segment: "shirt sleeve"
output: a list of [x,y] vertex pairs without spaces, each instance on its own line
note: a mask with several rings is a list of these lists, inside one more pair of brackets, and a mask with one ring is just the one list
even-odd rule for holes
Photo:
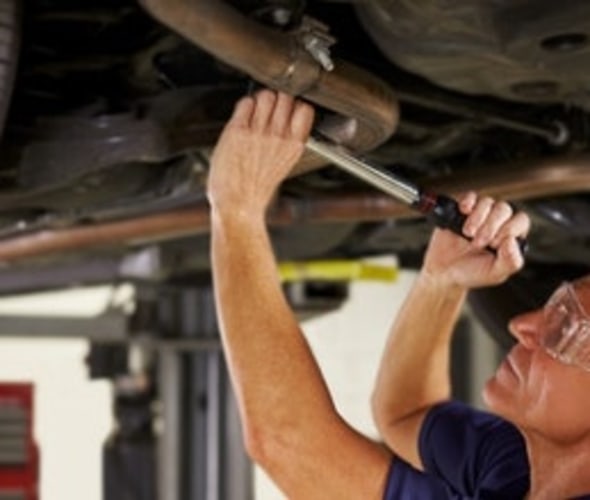
[[384,500],[431,500],[460,499],[445,483],[438,478],[417,470],[410,465],[399,458],[394,457],[389,472],[384,496]]
[[497,416],[474,409],[460,402],[447,402],[436,406],[427,414],[419,435],[419,452],[426,472],[440,479],[461,496],[485,499],[523,499],[529,488],[529,468],[524,441],[520,433],[513,425]]

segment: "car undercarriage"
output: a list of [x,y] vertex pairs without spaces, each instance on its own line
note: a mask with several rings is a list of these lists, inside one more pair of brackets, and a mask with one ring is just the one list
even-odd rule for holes
[[[208,207],[204,193],[209,153],[237,98],[264,85],[298,95],[316,105],[321,126],[354,152],[421,185],[453,195],[471,189],[509,200],[533,218],[527,267],[521,274],[524,289],[539,289],[586,269],[590,252],[589,197],[590,78],[586,70],[590,56],[590,7],[587,2],[513,1],[376,0],[369,2],[281,0],[220,1],[158,0],[125,1],[105,0],[39,0],[26,3],[0,0],[0,118],[3,130],[0,159],[0,293],[6,294],[135,279],[159,282],[208,278]],[[268,216],[277,253],[281,260],[352,258],[395,253],[404,267],[418,267],[431,229],[422,217],[308,153],[284,186]],[[487,311],[498,300],[474,297],[472,301]]]

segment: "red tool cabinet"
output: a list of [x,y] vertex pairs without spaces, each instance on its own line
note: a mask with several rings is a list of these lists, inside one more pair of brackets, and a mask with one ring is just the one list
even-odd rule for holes
[[32,384],[0,383],[0,499],[7,498],[22,500],[38,500],[39,453],[33,437],[34,397],[34,389]]

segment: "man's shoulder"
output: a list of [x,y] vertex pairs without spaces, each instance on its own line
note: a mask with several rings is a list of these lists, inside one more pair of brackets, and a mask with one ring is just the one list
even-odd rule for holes
[[463,496],[475,498],[494,498],[493,494],[501,494],[505,498],[522,498],[528,489],[529,481],[529,468],[524,439],[516,427],[509,422],[494,414],[474,408],[461,402],[450,401],[435,406],[427,415],[420,433],[419,442],[420,455],[426,472],[440,478]]
[[516,436],[520,436],[520,433],[514,425],[497,415],[474,407],[465,403],[454,400],[449,400],[433,406],[426,415],[421,430],[421,434],[426,444],[434,438],[458,440],[456,439],[474,439],[478,441],[491,432],[497,432],[503,429]]

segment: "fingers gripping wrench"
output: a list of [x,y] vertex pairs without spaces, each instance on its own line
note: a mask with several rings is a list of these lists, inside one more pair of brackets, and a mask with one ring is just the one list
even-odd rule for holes
[[[428,192],[390,172],[361,160],[355,157],[342,147],[311,136],[306,143],[307,148],[350,174],[362,180],[408,205],[424,215],[438,227],[450,230],[467,239],[471,239],[463,234],[463,226],[467,217],[459,209],[458,203],[453,199],[447,196]],[[518,239],[518,243],[523,254],[526,250],[527,244],[524,239]],[[488,247],[489,250],[495,253],[494,249]]]

